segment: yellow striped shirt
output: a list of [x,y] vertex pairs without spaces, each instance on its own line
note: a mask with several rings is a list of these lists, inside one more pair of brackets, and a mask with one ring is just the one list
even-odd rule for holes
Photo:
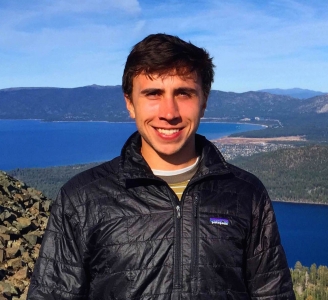
[[[186,169],[188,170],[182,173],[181,174],[181,170],[173,171],[169,171],[170,175],[166,175],[164,171],[153,170],[155,175],[167,182],[170,187],[175,193],[177,196],[179,200],[181,200],[183,192],[188,184],[191,178],[193,177],[197,170],[198,166],[198,161],[199,159],[197,158],[196,162],[190,167]],[[176,173],[178,174],[173,174]]]
[[180,201],[183,193],[183,192],[185,189],[187,185],[190,180],[191,179],[184,181],[182,182],[169,184],[169,185],[173,191],[174,191]]

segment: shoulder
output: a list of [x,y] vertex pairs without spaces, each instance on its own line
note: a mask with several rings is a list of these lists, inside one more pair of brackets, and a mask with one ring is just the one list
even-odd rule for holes
[[265,189],[263,184],[259,178],[253,174],[232,164],[228,163],[227,164],[228,167],[235,177],[237,179],[243,182],[248,185],[252,186],[254,189],[263,191]]
[[261,206],[261,207],[265,206],[270,207],[271,205],[271,201],[267,191],[263,183],[258,177],[251,173],[234,165],[227,163],[227,165],[233,175],[235,184],[234,186],[237,192],[242,196],[243,194],[244,204],[250,205],[250,201],[252,203],[251,207],[255,208]]
[[117,157],[112,160],[101,164],[97,166],[84,171],[72,177],[69,181],[65,183],[61,189],[63,191],[68,195],[76,193],[82,190],[94,189],[93,187],[101,185],[104,181],[108,183],[117,180],[117,175],[119,171],[119,165],[120,157]]

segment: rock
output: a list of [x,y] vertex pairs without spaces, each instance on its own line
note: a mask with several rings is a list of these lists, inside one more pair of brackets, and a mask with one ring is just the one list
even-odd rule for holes
[[0,233],[5,234],[15,234],[19,233],[18,229],[12,226],[11,225],[11,224],[5,221],[6,222],[2,222],[7,226],[0,225]]
[[28,268],[26,267],[24,267],[22,268],[14,274],[13,278],[19,280],[23,280],[27,278],[28,272]]
[[38,221],[37,223],[37,220],[33,220],[32,222],[31,220],[31,229],[38,230],[36,229],[40,228],[40,224],[41,225]]
[[7,241],[11,240],[10,239],[10,235],[4,234],[1,233],[0,236],[0,240]]
[[26,300],[29,282],[34,265],[39,253],[42,238],[48,219],[51,200],[43,196],[41,192],[27,186],[22,182],[15,179],[4,172],[0,171],[0,271],[0,300],[9,299]]
[[1,280],[0,285],[0,293],[2,290],[2,294],[10,296],[11,295],[16,295],[18,294],[17,290],[14,285],[8,282],[2,282]]
[[16,279],[12,277],[11,280],[12,285],[13,285],[18,293],[19,294],[20,294],[24,291],[26,286],[23,281]]
[[23,201],[23,199],[22,195],[18,194],[15,194],[14,197],[15,200],[18,201]]
[[34,246],[37,242],[38,236],[34,234],[26,234],[22,236],[30,243],[30,245]]
[[38,210],[39,212],[40,210],[40,202],[35,202],[32,206],[31,208],[34,208]]
[[19,247],[11,247],[13,248],[8,248],[5,250],[6,254],[6,258],[14,258],[18,256],[19,253],[20,255],[20,251]]
[[0,214],[0,220],[3,221],[11,218],[15,219],[15,215],[6,209]]
[[48,200],[46,202],[45,200],[42,204],[42,208],[43,206],[44,211],[48,212],[50,209],[50,208],[52,201]]
[[16,219],[17,220],[13,222],[14,226],[19,230],[25,229],[26,228],[30,226],[31,224],[31,220],[28,218],[24,217],[20,217]]
[[23,252],[22,255],[22,259],[25,264],[30,263],[28,262],[33,262],[33,260],[30,256],[28,252]]
[[9,230],[8,229],[6,226],[0,225],[0,234],[7,234]]
[[16,271],[22,266],[22,258],[20,257],[16,257],[18,258],[15,258],[7,260],[7,266],[11,268]]
[[22,243],[22,239],[18,239],[20,240],[16,240],[12,242],[12,246],[10,247],[20,247],[21,243]]
[[0,249],[0,262],[1,264],[4,260],[5,256],[4,255],[5,253],[3,249]]

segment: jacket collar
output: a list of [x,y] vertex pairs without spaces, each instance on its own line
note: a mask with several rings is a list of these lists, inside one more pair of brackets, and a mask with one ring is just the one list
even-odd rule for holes
[[[139,133],[135,132],[127,140],[122,149],[120,158],[119,181],[126,186],[128,181],[141,181],[145,182],[145,180],[150,181],[156,180],[157,181],[161,180],[153,174],[149,166],[142,156],[141,153],[141,137]],[[196,149],[200,156],[199,168],[194,178],[196,180],[206,176],[227,174],[230,173],[229,167],[219,150],[209,141],[204,136],[196,134]]]

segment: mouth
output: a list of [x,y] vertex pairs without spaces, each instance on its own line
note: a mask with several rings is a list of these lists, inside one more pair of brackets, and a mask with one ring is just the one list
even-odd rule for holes
[[179,132],[181,130],[179,129],[168,129],[160,128],[156,128],[157,131],[161,134],[166,136],[170,136],[175,134]]

